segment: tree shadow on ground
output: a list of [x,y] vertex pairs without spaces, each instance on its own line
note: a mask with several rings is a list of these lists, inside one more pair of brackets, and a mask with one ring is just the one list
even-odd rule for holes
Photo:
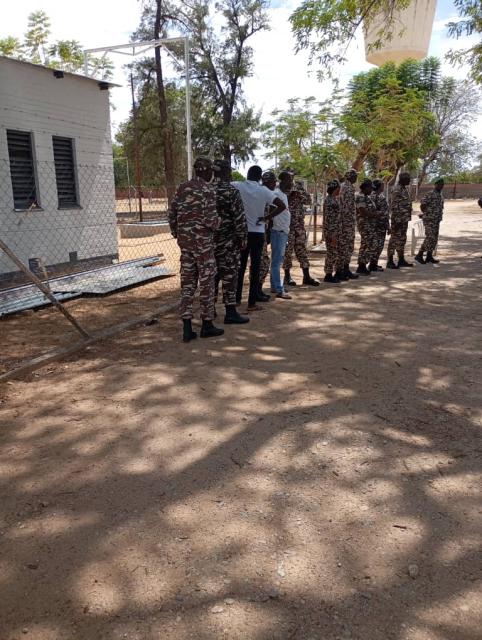
[[[276,303],[242,330],[230,329],[221,340],[180,345],[175,321],[126,333],[71,362],[43,370],[7,391],[1,435],[1,638],[68,638],[184,638],[364,640],[475,640],[479,638],[480,518],[480,296],[479,259],[472,257],[370,278],[345,287],[298,291],[290,304]],[[479,241],[466,238],[465,253]]]

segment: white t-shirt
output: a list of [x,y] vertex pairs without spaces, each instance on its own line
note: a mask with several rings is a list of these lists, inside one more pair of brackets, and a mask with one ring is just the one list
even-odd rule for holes
[[276,196],[274,191],[270,191],[267,187],[261,185],[255,181],[248,180],[231,183],[239,190],[243,202],[248,225],[248,232],[265,233],[265,223],[256,224],[257,220],[265,215],[265,209],[267,205],[272,204]]
[[288,196],[281,189],[277,189],[272,193],[278,198],[286,205],[286,209],[284,210],[273,218],[273,229],[278,231],[282,231],[287,234],[289,234],[290,228],[290,223],[291,217],[288,205]]

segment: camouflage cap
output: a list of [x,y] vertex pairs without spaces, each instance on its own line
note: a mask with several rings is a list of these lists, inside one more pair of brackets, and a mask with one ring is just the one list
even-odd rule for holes
[[327,187],[328,190],[336,190],[340,185],[339,181],[336,179],[335,179],[328,182]]
[[351,169],[345,172],[345,177],[356,176],[358,176],[358,172],[355,169],[351,168]]
[[213,162],[209,157],[205,156],[200,156],[195,160],[194,165],[193,165],[195,169],[208,169],[219,170],[219,166],[218,164]]
[[216,170],[229,169],[233,168],[231,166],[231,162],[225,159],[215,159],[213,168]]
[[366,178],[360,183],[360,189],[362,189],[365,187],[373,187],[373,183],[370,179]]

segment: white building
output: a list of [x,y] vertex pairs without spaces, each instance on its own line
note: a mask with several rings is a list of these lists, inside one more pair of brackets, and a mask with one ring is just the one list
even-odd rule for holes
[[[114,181],[109,106],[109,83],[0,56],[0,236],[24,263],[34,269],[42,265],[51,273],[66,271],[74,264],[76,269],[111,263],[118,253],[116,223]],[[0,287],[17,269],[0,249]]]

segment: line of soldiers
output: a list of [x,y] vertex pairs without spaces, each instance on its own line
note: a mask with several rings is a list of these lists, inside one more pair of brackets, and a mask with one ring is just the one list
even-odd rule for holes
[[[384,183],[380,180],[363,180],[360,185],[358,195],[356,191],[357,172],[352,169],[345,174],[345,181],[341,184],[335,179],[328,184],[327,193],[323,206],[323,230],[327,250],[325,262],[325,282],[337,283],[384,270],[378,263],[388,234],[387,261],[386,268],[393,269],[414,266],[404,258],[408,226],[412,216],[413,208],[409,187],[411,179],[409,173],[401,173],[397,185],[393,188],[389,203],[384,194]],[[421,216],[425,230],[425,239],[415,259],[421,264],[440,262],[433,255],[437,245],[440,224],[443,214],[444,203],[442,193],[445,181],[441,178],[434,182],[434,190],[424,196],[421,202]],[[350,262],[354,252],[356,228],[360,236],[360,244],[358,254],[358,265],[355,274],[350,269]],[[395,252],[399,261],[395,263]]]

